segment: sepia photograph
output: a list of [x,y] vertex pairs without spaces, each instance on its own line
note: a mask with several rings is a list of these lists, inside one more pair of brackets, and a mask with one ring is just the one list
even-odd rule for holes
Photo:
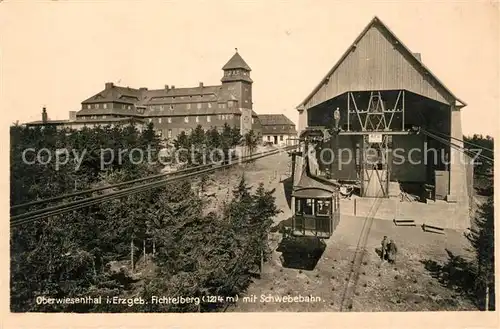
[[47,313],[307,313],[460,312],[478,311],[478,317],[495,311],[494,138],[498,128],[499,82],[499,3],[494,1],[125,1],[6,1],[0,1],[1,101],[9,137],[9,223],[4,256],[7,271],[5,304],[10,314]]

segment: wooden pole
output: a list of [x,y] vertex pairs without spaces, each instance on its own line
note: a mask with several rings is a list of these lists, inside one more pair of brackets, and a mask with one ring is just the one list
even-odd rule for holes
[[485,299],[485,310],[488,311],[489,311],[489,285],[487,282],[486,287],[486,289],[485,294],[486,292]]
[[143,239],[143,254],[144,262],[146,262],[146,241],[147,240]]
[[131,258],[131,271],[135,270],[134,269],[134,246],[133,239],[132,237],[130,246]]
[[263,247],[261,247],[260,263],[260,275],[262,276],[264,261],[264,256]]

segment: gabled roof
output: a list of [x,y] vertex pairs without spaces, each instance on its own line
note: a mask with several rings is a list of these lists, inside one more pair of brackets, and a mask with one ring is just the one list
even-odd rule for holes
[[258,115],[262,128],[262,134],[290,134],[295,135],[297,132],[295,128],[295,125],[289,118],[282,114],[264,114],[262,115]]
[[113,86],[111,88],[105,89],[91,97],[83,101],[82,104],[88,104],[106,102],[119,102],[129,104],[133,104],[141,99],[142,90],[127,87]]
[[239,54],[237,51],[231,58],[223,67],[222,69],[224,70],[237,69],[241,68],[246,70],[251,71],[251,68],[249,66],[243,59]]
[[291,125],[295,126],[295,125],[289,118],[282,114],[262,114],[258,116],[260,120],[262,125]]
[[396,46],[412,58],[419,63],[421,67],[428,75],[432,79],[457,102],[458,102],[460,107],[466,106],[467,104],[454,95],[426,66],[422,63],[420,53],[414,53],[408,49],[386,25],[376,16],[375,16],[355,40],[348,48],[337,63],[334,66],[325,76],[317,86],[304,100],[297,108],[298,109],[309,101],[322,86],[328,81],[328,77],[332,75],[351,52],[370,29],[373,25],[377,25],[386,31],[396,42],[395,48]]

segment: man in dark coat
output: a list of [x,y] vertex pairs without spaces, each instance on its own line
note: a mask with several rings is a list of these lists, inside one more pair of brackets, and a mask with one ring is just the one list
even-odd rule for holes
[[397,252],[397,247],[393,240],[391,239],[388,245],[387,255],[389,263],[394,264]]
[[381,242],[381,257],[382,261],[386,259],[387,258],[387,254],[388,242],[387,236],[384,236],[382,241]]

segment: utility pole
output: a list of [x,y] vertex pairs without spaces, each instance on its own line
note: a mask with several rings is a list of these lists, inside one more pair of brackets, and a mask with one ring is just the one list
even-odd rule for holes
[[485,304],[485,310],[488,311],[489,311],[489,285],[490,284],[486,283],[486,287]]
[[131,254],[131,270],[133,273],[134,269],[134,242],[132,237],[130,246]]

